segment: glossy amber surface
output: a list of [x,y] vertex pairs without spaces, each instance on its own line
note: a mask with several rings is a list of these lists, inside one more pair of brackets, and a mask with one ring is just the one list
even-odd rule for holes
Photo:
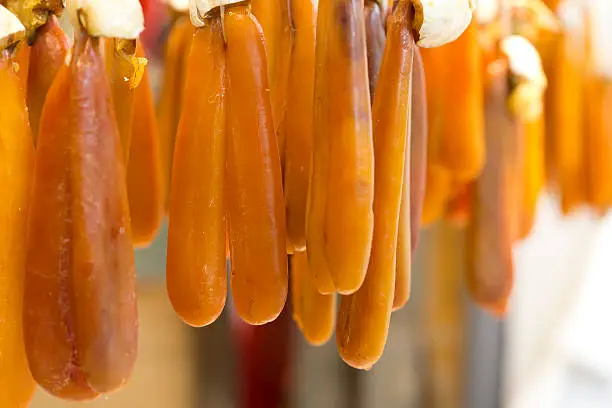
[[240,5],[226,8],[224,22],[228,80],[229,81],[226,191],[229,226],[232,295],[237,312],[247,322],[253,324],[263,324],[275,319],[281,312],[286,300],[288,288],[284,202],[282,188],[281,170],[272,117],[263,34],[259,25],[247,6]]
[[407,0],[401,0],[389,20],[386,45],[379,74],[373,108],[375,167],[374,230],[371,254],[366,276],[362,286],[353,294],[342,297],[338,315],[336,337],[339,353],[345,362],[356,368],[369,369],[381,356],[386,342],[395,289],[396,254],[400,208],[405,167],[405,150],[410,141],[411,88],[413,57],[415,45],[411,33],[412,15],[411,6]]
[[0,159],[2,163],[0,167],[0,195],[2,199],[0,205],[0,222],[2,229],[0,236],[0,320],[0,388],[0,408],[26,408],[34,391],[34,383],[28,367],[24,345],[22,319],[24,284],[26,229],[26,219],[30,197],[30,188],[34,162],[34,151],[28,121],[24,90],[13,64],[13,58],[5,51],[0,51],[0,87],[2,94],[0,105]]
[[310,271],[306,252],[296,252],[291,257],[291,292],[293,312],[293,317],[307,342],[312,345],[317,346],[327,343],[331,337],[334,328],[336,308],[336,294],[320,294],[313,283],[312,276]]
[[[158,129],[155,112],[154,98],[150,83],[148,70],[146,66],[141,83],[135,91],[129,161],[127,167],[127,186],[131,220],[132,240],[136,246],[145,246],[150,244],[155,237],[160,226],[164,212],[164,195],[159,145]],[[139,41],[136,56],[145,57],[145,53],[142,45]]]
[[220,314],[224,307],[227,294],[225,192],[226,140],[226,100],[227,80],[225,48],[220,20],[219,16],[209,19],[207,25],[196,30],[189,54],[183,113],[178,130],[170,197],[166,280],[169,297],[177,314],[190,325],[201,326],[212,323]]
[[70,66],[62,67],[49,92],[43,111],[29,215],[24,310],[24,329],[26,349],[31,370],[36,381],[51,394],[68,399],[88,399],[120,388],[129,379],[136,356],[138,323],[137,318],[134,268],[127,195],[121,145],[102,57],[96,40],[84,35],[76,41]]

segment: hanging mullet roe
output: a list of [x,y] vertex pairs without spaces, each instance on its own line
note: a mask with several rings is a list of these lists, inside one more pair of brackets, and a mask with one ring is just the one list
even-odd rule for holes
[[313,166],[307,220],[307,251],[315,284],[321,293],[330,293],[334,291],[344,294],[354,293],[361,285],[366,273],[372,243],[374,178],[371,112],[368,79],[363,8],[361,0],[320,0],[318,10],[315,65]]
[[37,30],[35,39],[32,45],[30,53],[28,77],[28,87],[27,102],[29,110],[29,116],[35,144],[38,137],[38,133],[40,118],[47,93],[57,73],[64,64],[70,47],[70,41],[68,37],[60,26],[57,17],[52,14],[44,25]]
[[292,18],[289,7],[292,0],[251,0],[252,12],[260,24],[263,31],[268,65],[268,74],[274,126],[282,165],[284,170],[286,134],[286,116],[288,95],[288,83],[291,66],[291,57],[293,45],[292,36]]
[[289,79],[286,127],[287,131],[285,154],[284,189],[286,212],[287,234],[287,251],[291,253],[306,250],[306,213],[312,154],[313,136],[312,132],[314,77],[316,14],[316,4],[311,0],[292,0],[291,6],[293,25],[295,29]]
[[29,218],[24,309],[25,342],[30,368],[36,381],[51,394],[68,399],[88,399],[120,388],[129,378],[136,357],[137,337],[137,316],[133,256],[122,150],[103,61],[97,39],[81,32],[76,40],[70,65],[62,67],[49,91],[41,120]]
[[[132,127],[132,139],[130,145],[130,157],[127,167],[127,188],[129,201],[132,236],[133,243],[138,246],[146,246],[153,241],[161,223],[163,214],[164,197],[159,148],[158,131],[156,120],[153,94],[149,79],[148,71],[145,66],[142,81],[135,91]],[[136,57],[144,58],[145,54],[141,41],[137,46]]]
[[312,276],[310,271],[306,252],[297,252],[291,256],[291,290],[293,313],[293,317],[307,342],[314,346],[322,345],[328,342],[333,332],[336,308],[336,294],[320,294],[313,283]]
[[117,124],[121,138],[124,161],[127,165],[129,161],[130,145],[132,133],[132,123],[134,115],[134,100],[135,90],[138,86],[142,78],[147,61],[143,58],[139,58],[135,56],[136,50],[136,41],[116,38],[111,38],[106,40],[105,46],[106,60],[106,69],[112,92],[112,99],[114,107]]
[[449,171],[457,181],[469,181],[477,177],[483,167],[485,153],[482,97],[483,85],[478,38],[478,24],[474,20],[464,33],[455,41],[439,48],[423,50],[423,57],[429,85],[437,84],[428,95],[430,122],[430,141],[432,152],[430,156],[431,162]]
[[158,121],[164,183],[166,194],[170,194],[170,186],[175,140],[180,116],[182,111],[183,95],[186,72],[186,59],[189,51],[194,29],[187,16],[177,19],[172,27],[166,45],[164,63],[164,71],[158,106]]
[[2,163],[0,167],[0,195],[3,199],[0,204],[0,222],[2,226],[0,237],[0,395],[0,408],[26,408],[34,392],[34,382],[28,368],[23,339],[22,315],[24,283],[26,229],[26,219],[34,157],[34,151],[28,121],[28,116],[23,89],[14,64],[13,48],[24,41],[24,29],[16,17],[0,5],[0,87],[2,94],[0,105],[0,159]]
[[381,5],[375,0],[366,0],[364,13],[365,19],[365,27],[367,51],[368,69],[370,89],[370,98],[373,103],[376,84],[384,50],[385,44],[385,39],[386,35],[384,30],[385,24],[385,17],[381,9]]
[[208,19],[206,24],[196,30],[188,60],[188,66],[184,99],[184,108],[177,135],[172,186],[170,197],[166,282],[169,296],[176,312],[187,323],[194,326],[202,326],[212,323],[221,313],[225,304],[227,289],[225,201],[224,193],[225,181],[226,107],[226,76],[225,47],[220,16],[218,12]]
[[506,152],[516,135],[517,125],[510,115],[507,106],[507,66],[503,60],[499,60],[492,68],[485,89],[485,131],[487,147],[487,155],[485,168],[473,187],[472,212],[467,237],[467,261],[465,281],[468,291],[473,300],[482,307],[497,315],[505,314],[507,304],[507,300],[512,288],[513,278],[512,244],[514,240],[512,224],[512,210],[509,206],[508,186],[511,176],[507,162],[508,158]]
[[356,293],[342,297],[338,314],[337,333],[338,350],[343,360],[355,368],[368,369],[379,359],[385,346],[394,296],[395,268],[398,227],[404,172],[405,150],[410,138],[411,87],[414,44],[411,32],[412,24],[412,9],[409,0],[400,0],[389,20],[386,45],[379,75],[373,109],[375,167],[374,224],[374,235],[367,273],[363,285]]
[[285,303],[288,287],[284,207],[280,164],[271,111],[263,33],[257,21],[250,12],[248,4],[226,7],[224,21],[229,88],[227,154],[227,178],[226,187],[228,208],[231,268],[231,286],[237,313],[249,324],[263,324],[275,319],[281,312]]
[[[41,137],[37,146],[35,171],[32,192],[32,204],[29,212],[26,275],[26,289],[24,297],[24,335],[30,369],[38,384],[53,395],[63,398],[76,400],[93,399],[100,394],[91,389],[77,358],[77,348],[74,341],[76,320],[71,286],[73,249],[71,221],[72,194],[70,184],[70,164],[71,127],[65,110],[59,115],[60,107],[71,107],[71,68],[62,66],[49,91],[41,119]],[[45,246],[34,248],[43,236],[50,241]],[[47,273],[48,265],[55,265],[54,271]],[[35,226],[41,230],[32,232]]]

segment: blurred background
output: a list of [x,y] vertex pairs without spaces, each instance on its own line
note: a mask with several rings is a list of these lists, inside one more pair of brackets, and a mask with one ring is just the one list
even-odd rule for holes
[[[32,408],[48,408],[76,406],[127,408],[272,407],[279,401],[282,407],[353,408],[497,408],[595,408],[612,406],[612,331],[607,324],[612,306],[612,217],[596,215],[585,207],[563,216],[555,192],[540,194],[532,233],[514,247],[515,281],[507,317],[501,320],[475,307],[468,298],[462,282],[465,232],[439,221],[422,230],[414,264],[412,297],[407,306],[393,313],[387,347],[381,360],[368,372],[351,369],[339,359],[334,339],[322,347],[310,347],[302,338],[287,309],[278,320],[261,328],[249,328],[234,317],[230,298],[221,319],[202,329],[189,328],[175,315],[166,295],[164,275],[166,248],[166,226],[162,228],[156,241],[149,248],[136,250],[140,325],[139,356],[133,378],[122,391],[87,404],[67,403],[37,391]],[[148,27],[142,38],[149,52],[152,84],[158,94],[163,71],[163,50],[168,30],[167,7],[156,0],[143,1]],[[248,340],[257,337],[266,349],[253,350]]]

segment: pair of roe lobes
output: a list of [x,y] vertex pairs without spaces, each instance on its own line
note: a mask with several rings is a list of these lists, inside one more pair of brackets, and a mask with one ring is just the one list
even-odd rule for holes
[[74,46],[71,64],[61,68],[48,94],[41,120],[29,217],[24,305],[24,336],[30,369],[36,381],[52,395],[70,399],[91,399],[102,393],[110,392],[124,385],[132,371],[137,352],[137,315],[132,241],[121,144],[98,40],[81,33]]

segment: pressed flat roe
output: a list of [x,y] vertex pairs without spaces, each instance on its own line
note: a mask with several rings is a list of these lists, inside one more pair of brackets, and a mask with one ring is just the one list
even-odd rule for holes
[[288,285],[286,247],[285,218],[280,161],[273,124],[263,34],[259,25],[245,4],[225,8],[224,21],[228,82],[228,116],[226,192],[229,220],[229,235],[231,266],[231,289],[237,313],[247,322],[253,324],[263,324],[275,319],[283,309],[287,297]]
[[[145,66],[142,81],[135,90],[130,149],[130,157],[127,167],[127,183],[133,243],[137,246],[147,246],[153,241],[160,226],[164,212],[164,194],[159,145],[158,128],[155,113],[154,98],[149,79],[148,70]],[[138,41],[136,56],[142,58],[146,56],[141,42]]]
[[170,197],[166,280],[169,297],[176,312],[187,323],[194,326],[203,326],[214,322],[222,311],[225,304],[227,292],[226,245],[225,165],[226,161],[226,99],[227,79],[225,49],[220,16],[209,18],[209,23],[196,30],[187,62],[188,66],[183,111],[178,130]]
[[[23,338],[22,315],[24,284],[26,229],[26,219],[30,197],[29,193],[34,163],[34,151],[29,126],[24,89],[15,69],[14,56],[6,46],[16,45],[26,47],[20,42],[24,39],[25,29],[7,10],[0,6],[0,85],[2,95],[0,105],[0,159],[2,165],[0,169],[0,223],[2,230],[0,238],[0,408],[26,408],[34,392],[34,382],[28,368]],[[13,24],[6,24],[6,19],[13,20]]]
[[137,318],[134,269],[128,205],[121,146],[98,40],[83,34],[78,37],[72,52],[72,64],[61,68],[49,92],[42,114],[40,137],[38,142],[28,230],[24,324],[25,342],[30,368],[36,381],[51,394],[68,399],[91,399],[102,393],[110,392],[124,385],[131,373],[136,356],[138,323]]
[[372,120],[368,73],[363,2],[358,0],[320,0],[318,8],[316,39],[312,171],[307,220],[307,251],[315,284],[321,293],[338,292],[344,294],[354,293],[361,285],[366,274],[372,239],[373,217],[372,206],[374,191],[374,160],[372,136]]
[[386,342],[394,296],[398,228],[406,154],[405,150],[410,144],[410,125],[413,56],[415,45],[411,32],[412,14],[408,0],[400,0],[389,20],[385,50],[379,74],[373,108],[375,167],[374,228],[372,248],[367,271],[363,284],[355,293],[342,297],[338,314],[336,337],[339,353],[343,360],[355,368],[368,369],[381,357]]

